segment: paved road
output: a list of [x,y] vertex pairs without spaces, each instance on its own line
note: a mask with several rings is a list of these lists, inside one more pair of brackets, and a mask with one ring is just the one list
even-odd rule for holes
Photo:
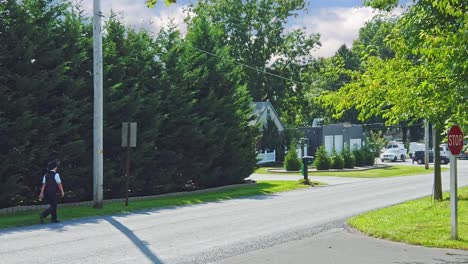
[[[464,251],[448,254],[444,254],[450,251],[401,246],[401,250],[407,253],[404,261],[394,262],[394,255],[402,253],[391,248],[381,249],[383,259],[371,261],[375,255],[372,250],[379,247],[378,242],[360,235],[350,233],[343,229],[345,218],[373,209],[398,203],[430,194],[432,189],[432,175],[427,175],[368,180],[295,191],[267,196],[262,196],[190,206],[169,208],[132,214],[72,221],[57,225],[46,225],[0,231],[0,263],[146,263],[284,263],[284,252],[297,247],[304,249],[293,251],[296,263],[312,263],[307,254],[315,246],[327,244],[335,246],[337,250],[322,251],[322,263],[367,263],[359,260],[368,260],[368,263],[431,263],[420,260],[420,256],[427,255],[434,259],[445,261],[433,263],[467,263],[453,261],[446,256],[463,256]],[[460,186],[468,184],[468,161],[459,162],[459,174]],[[448,173],[444,173],[443,182],[446,190],[448,183]],[[278,262],[264,260],[263,255]],[[348,249],[361,244],[355,251]],[[325,241],[336,241],[333,245]],[[346,260],[339,262],[339,256]]]
[[468,263],[468,252],[460,250],[438,249],[430,249],[418,246],[414,246],[377,239],[367,237],[352,230],[348,230],[345,228],[335,228],[323,232],[315,236],[277,245],[264,249],[239,255],[219,261],[217,264],[242,264],[246,263],[265,264],[300,264],[316,263],[325,264],[353,264],[397,263],[404,264],[464,264]]

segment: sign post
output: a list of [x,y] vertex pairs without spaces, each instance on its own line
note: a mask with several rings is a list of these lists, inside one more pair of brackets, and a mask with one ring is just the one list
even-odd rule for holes
[[448,133],[448,147],[452,155],[450,157],[450,196],[451,218],[451,239],[456,240],[458,239],[458,205],[457,182],[457,157],[463,147],[463,133],[461,129],[458,125],[454,124],[450,129]]
[[130,148],[132,147],[136,147],[136,145],[137,123],[123,122],[122,125],[122,147],[126,147],[127,149],[126,171],[126,181],[125,202],[125,206],[128,206],[128,195],[129,187],[130,165]]

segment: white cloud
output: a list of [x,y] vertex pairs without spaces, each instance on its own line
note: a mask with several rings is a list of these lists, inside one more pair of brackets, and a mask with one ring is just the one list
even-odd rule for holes
[[[183,20],[184,20],[185,15],[183,10],[186,6],[178,4],[174,4],[168,7],[161,3],[159,3],[153,8],[148,8],[143,0],[139,1],[131,0],[121,0],[117,1],[113,0],[101,0],[101,7],[105,18],[109,16],[111,12],[111,10],[122,15],[124,23],[137,29],[141,29],[142,28],[148,31],[157,34],[162,27],[167,26],[172,19],[174,24],[178,25],[179,30],[184,34],[186,33],[186,26]],[[93,0],[78,0],[81,4],[83,8],[89,16],[92,16],[93,4]]]
[[[358,38],[359,34],[359,29],[364,26],[365,22],[369,21],[375,16],[379,14],[378,12],[371,8],[343,8],[335,7],[333,8],[322,8],[313,14],[294,20],[293,28],[305,28],[305,31],[310,34],[315,33],[319,33],[322,47],[312,53],[313,55],[321,57],[328,57],[334,55],[337,50],[341,45],[346,44],[347,47],[351,47],[354,40]],[[402,10],[397,10],[392,14],[395,15],[401,14]]]
[[[312,52],[313,56],[328,57],[333,55],[341,45],[346,44],[349,48],[358,36],[360,28],[373,17],[379,13],[371,8],[363,7],[359,8],[330,7],[319,9],[292,20],[290,24],[290,28],[304,28],[308,34],[319,33],[322,47]],[[185,15],[183,10],[188,6],[180,4],[174,4],[168,7],[163,4],[164,1],[159,1],[157,5],[153,8],[147,8],[144,0],[121,0],[117,1],[113,0],[102,0],[102,10],[105,16],[108,16],[112,10],[118,13],[122,14],[124,23],[137,29],[143,28],[153,33],[158,33],[161,27],[169,25],[171,18],[176,25],[184,36],[187,30],[184,20]],[[74,0],[81,3],[88,16],[92,16],[93,0]],[[392,14],[397,15],[402,13],[402,9],[399,9]]]

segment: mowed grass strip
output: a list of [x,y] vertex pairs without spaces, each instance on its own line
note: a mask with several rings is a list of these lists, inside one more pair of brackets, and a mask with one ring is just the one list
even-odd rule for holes
[[[422,166],[391,165],[391,166],[383,168],[379,168],[357,171],[345,171],[347,170],[339,171],[309,171],[309,176],[329,176],[344,177],[367,178],[381,178],[392,177],[407,176],[425,174],[429,174],[433,173],[433,167],[427,170]],[[264,167],[256,170],[255,173],[262,174],[285,174],[285,172],[272,172],[266,170],[273,168]],[[301,173],[297,172],[286,172],[288,174],[292,174],[297,175]],[[442,172],[448,170],[448,168],[441,168]]]
[[[178,196],[170,197],[161,197],[148,200],[130,201],[128,207],[124,206],[123,202],[112,202],[104,203],[104,208],[100,209],[94,209],[88,206],[68,207],[58,208],[58,217],[61,221],[88,217],[109,215],[113,214],[124,213],[148,209],[152,209],[173,206],[190,205],[223,200],[252,196],[270,194],[304,188],[311,187],[295,181],[260,181],[254,184],[230,188],[224,190],[193,194],[189,193]],[[39,223],[39,211],[30,211],[0,216],[0,228],[7,228],[25,226],[31,225]]]
[[394,206],[374,211],[357,216],[348,220],[348,224],[364,233],[374,237],[382,238],[405,243],[430,247],[449,248],[468,250],[468,187],[458,189],[459,193],[458,210],[458,240],[451,240],[450,205],[449,194],[444,192],[444,200],[441,202],[432,202],[430,197],[420,199],[407,202]]

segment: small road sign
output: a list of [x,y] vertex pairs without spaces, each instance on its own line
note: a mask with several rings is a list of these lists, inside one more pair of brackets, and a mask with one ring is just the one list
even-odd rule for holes
[[448,146],[453,156],[459,155],[459,154],[463,147],[464,142],[463,141],[463,133],[461,129],[458,125],[453,125],[449,131],[448,134]]

